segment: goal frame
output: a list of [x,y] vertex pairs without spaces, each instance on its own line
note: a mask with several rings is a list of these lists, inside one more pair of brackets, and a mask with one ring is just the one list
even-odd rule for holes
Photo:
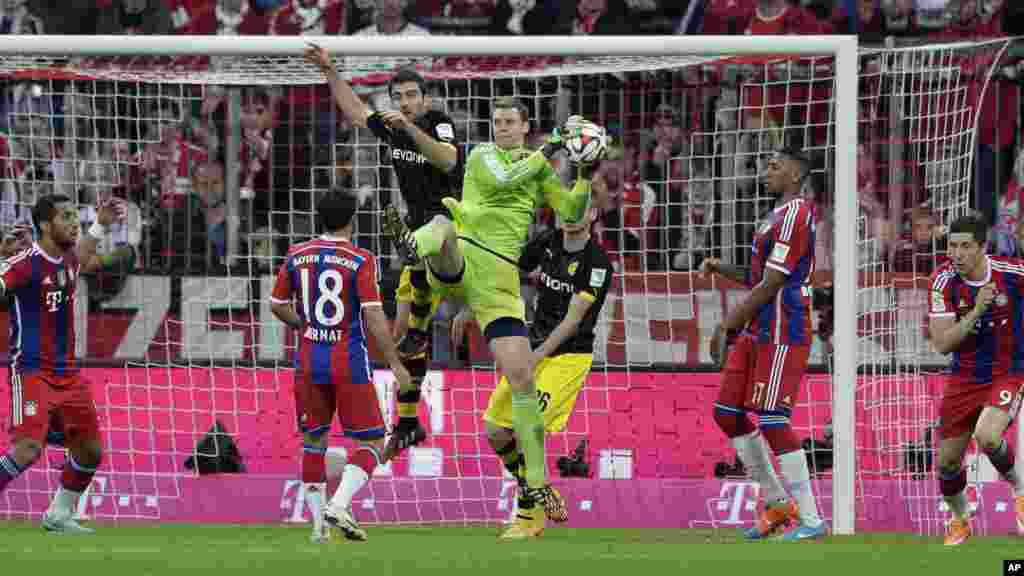
[[[299,37],[263,36],[0,36],[0,55],[69,56],[204,56],[227,57],[262,56],[299,57],[312,42],[337,55],[371,57],[448,56],[607,56],[736,55],[745,54],[834,56],[835,62],[834,115],[835,245],[833,279],[836,301],[846,303],[857,302],[856,239],[858,211],[856,193],[858,66],[858,40],[856,36],[551,36],[539,41],[530,37],[443,36],[379,37],[317,36]],[[855,436],[855,401],[858,349],[856,325],[857,306],[839,306],[835,309],[832,413],[834,456],[832,483],[832,533],[854,534],[856,469]]]

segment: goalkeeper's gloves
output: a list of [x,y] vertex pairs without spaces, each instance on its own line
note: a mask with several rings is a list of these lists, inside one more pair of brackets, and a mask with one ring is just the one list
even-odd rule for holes
[[568,122],[556,128],[547,138],[541,149],[542,154],[549,160],[556,154],[565,148],[565,140],[571,135],[574,128]]

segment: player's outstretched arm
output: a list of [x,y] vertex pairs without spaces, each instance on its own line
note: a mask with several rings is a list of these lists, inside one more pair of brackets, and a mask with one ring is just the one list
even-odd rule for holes
[[543,152],[539,150],[520,160],[507,164],[500,158],[497,146],[493,144],[485,144],[474,147],[467,160],[467,177],[471,177],[485,187],[508,188],[517,186],[536,177],[543,171],[554,172]]
[[292,302],[292,295],[291,274],[289,268],[289,263],[291,259],[291,252],[279,268],[275,283],[270,298],[272,314],[282,322],[291,328],[297,330],[301,330],[303,326],[303,320],[296,311]]
[[302,320],[290,303],[271,302],[271,311],[275,317],[288,326],[293,329],[298,330],[302,329]]
[[571,188],[564,187],[558,175],[552,170],[546,173],[541,185],[542,193],[545,203],[555,211],[563,222],[576,223],[585,217],[591,205],[592,183],[593,170],[580,168],[576,170],[577,178]]
[[95,221],[85,235],[79,241],[77,247],[77,255],[80,266],[80,272],[86,274],[102,268],[102,261],[97,254],[98,244],[108,233],[111,225],[125,217],[126,205],[118,199],[112,199],[97,207]]
[[566,314],[555,328],[538,348],[533,351],[536,361],[548,356],[576,333],[583,319],[595,301],[594,296],[588,292],[577,292],[572,298]]
[[[430,135],[408,119],[399,111],[380,112],[380,117],[384,124],[393,130],[403,130],[413,139],[417,148],[431,165],[447,173],[452,171],[458,165],[458,152],[456,146],[451,142],[440,140]],[[438,125],[439,137],[442,132],[454,138],[454,130],[451,123]]]
[[399,357],[396,346],[391,334],[382,306],[364,306],[363,313],[369,330],[385,360],[389,365],[401,390],[408,390],[412,384],[411,376]]
[[983,316],[995,298],[996,292],[995,285],[990,283],[980,289],[977,295],[974,307],[958,321],[955,320],[955,313],[943,314],[932,314],[929,320],[929,330],[932,343],[936,351],[941,354],[948,354],[957,350],[965,339],[974,332],[977,321]]
[[740,284],[745,284],[747,280],[747,269],[731,265],[724,262],[717,258],[705,258],[701,264],[701,276],[706,277],[717,273],[731,280]]
[[778,292],[785,284],[788,276],[781,272],[772,268],[766,268],[761,282],[756,285],[740,305],[732,309],[721,327],[727,332],[735,332],[740,330],[750,322],[761,308],[772,301]]
[[326,50],[314,44],[310,43],[305,53],[306,60],[316,67],[324,74],[338,107],[353,124],[363,128],[367,127],[367,118],[373,113],[354,92],[350,84],[340,77]]

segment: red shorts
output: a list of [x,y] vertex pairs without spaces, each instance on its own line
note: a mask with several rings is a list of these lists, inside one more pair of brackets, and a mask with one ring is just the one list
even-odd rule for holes
[[84,440],[100,441],[99,425],[90,385],[78,374],[60,376],[39,372],[24,374],[9,370],[9,380],[11,399],[10,435],[12,440],[33,439],[44,444],[52,425],[61,428],[52,432],[63,433],[66,446]]
[[808,364],[810,347],[803,345],[780,345],[769,343],[758,343],[752,336],[744,335],[738,338],[730,349],[723,372],[718,402],[724,405],[758,412],[791,411],[797,397],[800,385]]
[[309,372],[297,371],[294,391],[299,428],[303,433],[330,427],[335,413],[345,435],[361,440],[372,440],[382,438],[387,434],[374,382],[364,383],[336,382],[332,385],[322,384],[314,384]]
[[990,384],[977,384],[958,378],[950,378],[946,383],[940,408],[940,430],[941,438],[957,438],[973,432],[978,419],[983,409],[990,406],[1009,412],[1012,421],[1019,410],[1024,392],[1024,380],[1019,375],[996,377]]

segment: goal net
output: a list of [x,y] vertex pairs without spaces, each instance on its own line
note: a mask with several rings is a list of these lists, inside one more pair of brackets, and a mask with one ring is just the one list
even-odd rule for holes
[[[943,224],[969,209],[975,109],[1003,43],[860,52],[854,65],[839,71],[838,38],[677,38],[678,46],[638,39],[628,46],[577,38],[546,54],[523,42],[499,47],[472,39],[402,39],[408,58],[383,42],[324,38],[340,69],[375,110],[393,107],[384,85],[397,66],[413,65],[430,80],[431,104],[451,115],[463,152],[491,138],[489,102],[495,96],[515,95],[530,108],[533,146],[570,114],[579,113],[607,127],[614,141],[601,172],[611,200],[594,231],[617,267],[598,329],[593,368],[564,432],[548,438],[549,474],[569,500],[573,521],[585,526],[724,527],[751,523],[757,495],[710,416],[719,376],[709,370],[708,341],[716,323],[747,293],[744,287],[696,275],[701,260],[712,255],[741,266],[749,263],[752,234],[770,203],[757,178],[763,156],[785,144],[805,148],[815,167],[805,189],[818,211],[816,284],[835,278],[838,301],[859,301],[857,312],[837,306],[831,346],[818,337],[792,420],[812,459],[821,512],[840,531],[890,529],[935,532],[943,517],[930,462],[935,444],[922,435],[934,418],[940,364],[925,340],[921,268],[894,273],[893,231],[925,202]],[[62,191],[84,206],[111,193],[132,201],[132,218],[103,247],[110,265],[79,294],[79,356],[86,359],[104,431],[105,461],[78,512],[92,518],[305,522],[299,467],[302,446],[291,391],[293,338],[269,312],[269,291],[287,245],[315,236],[315,200],[333,184],[360,192],[355,242],[379,255],[386,300],[394,292],[399,264],[378,223],[383,205],[402,204],[384,147],[337,112],[318,71],[301,61],[302,42],[285,38],[209,39],[148,38],[115,46],[99,37],[62,52],[48,45],[0,43],[0,73],[6,80],[0,224],[8,227],[24,219],[38,195]],[[433,325],[434,365],[425,383],[421,411],[430,439],[380,470],[355,503],[356,516],[370,523],[505,521],[515,512],[515,486],[487,444],[481,416],[497,379],[478,329],[454,345],[447,334],[454,305],[447,304]],[[58,484],[63,455],[55,445],[46,459],[3,492],[0,508],[10,518],[39,514]],[[394,388],[386,369],[374,375],[387,422],[394,418]],[[348,442],[332,433],[328,463],[343,461]],[[634,503],[654,499],[664,506],[655,516],[637,517]],[[551,213],[540,213],[533,233],[554,225]]]
[[[1001,196],[1004,191],[976,188],[976,151],[980,145],[978,126],[980,115],[999,114],[998,92],[991,81],[1010,42],[1001,40],[987,43],[919,47],[893,51],[864,51],[861,60],[858,160],[858,184],[861,207],[858,225],[858,330],[861,373],[857,389],[857,421],[859,518],[898,517],[922,535],[942,534],[950,516],[939,492],[936,477],[939,403],[950,358],[937,354],[928,339],[929,274],[946,259],[943,227],[972,210],[972,194]],[[968,496],[976,515],[975,532],[1007,533],[1014,530],[1012,493],[984,457],[971,445],[963,463],[968,472]],[[886,230],[894,221],[903,223],[901,228]]]

